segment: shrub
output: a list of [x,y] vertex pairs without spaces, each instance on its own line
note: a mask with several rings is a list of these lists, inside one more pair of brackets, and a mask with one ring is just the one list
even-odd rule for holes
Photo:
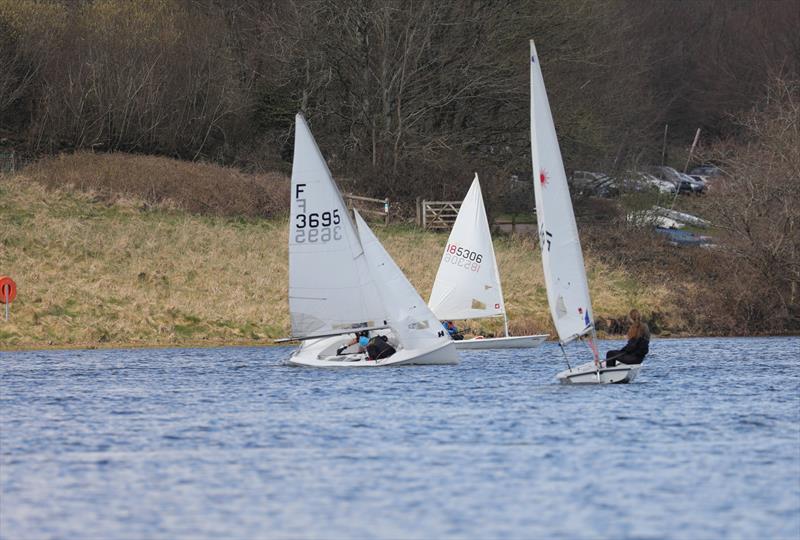
[[153,206],[175,206],[196,214],[243,217],[277,217],[288,213],[289,189],[289,178],[277,173],[247,174],[234,169],[203,163],[195,163],[154,156],[143,156],[120,153],[106,154],[79,152],[43,159],[29,166],[26,171],[29,177],[49,187],[73,187],[80,190],[94,192],[102,201],[113,202],[121,196],[139,198]]

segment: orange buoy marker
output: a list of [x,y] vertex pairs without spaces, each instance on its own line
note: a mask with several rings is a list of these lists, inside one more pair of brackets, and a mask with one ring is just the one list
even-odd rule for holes
[[5,304],[5,320],[8,321],[9,317],[9,304],[15,300],[17,288],[16,284],[9,276],[0,276],[0,303]]

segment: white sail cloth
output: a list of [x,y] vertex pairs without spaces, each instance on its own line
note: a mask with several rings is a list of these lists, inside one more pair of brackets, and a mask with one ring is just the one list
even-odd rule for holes
[[477,172],[474,180],[462,204],[446,245],[430,297],[429,306],[439,319],[443,320],[480,318],[502,316],[506,313],[497,265]]
[[386,318],[382,304],[378,301],[359,238],[345,204],[303,116],[298,113],[296,120],[294,154],[291,183],[291,201],[289,235],[289,304],[293,337],[304,337],[342,332],[352,328],[382,326]]
[[593,324],[591,305],[581,248],[561,155],[536,49],[531,39],[530,46],[531,123],[531,138],[534,188],[540,245],[550,311],[561,342],[566,343],[592,331]]
[[376,290],[383,304],[388,308],[387,319],[390,326],[404,348],[424,350],[446,345],[452,341],[444,331],[441,324],[422,299],[416,290],[377,239],[357,211],[355,214],[357,227],[373,282],[381,284]]

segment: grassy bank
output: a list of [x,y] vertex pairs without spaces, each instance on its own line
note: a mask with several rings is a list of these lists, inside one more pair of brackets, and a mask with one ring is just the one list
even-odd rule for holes
[[[72,188],[47,188],[24,174],[0,176],[0,273],[12,276],[18,284],[18,297],[12,307],[10,322],[0,322],[0,348],[59,346],[266,344],[288,333],[286,220],[196,215],[179,209],[144,204],[140,198],[117,196],[112,200]],[[513,333],[552,332],[538,252],[527,238],[498,238],[495,243]],[[666,289],[642,286],[632,275],[587,256],[595,316],[618,317],[634,305],[647,313],[671,313]],[[402,226],[375,227],[376,233],[425,299],[429,294],[447,236]],[[501,321],[472,323],[474,329],[484,333],[501,330]]]

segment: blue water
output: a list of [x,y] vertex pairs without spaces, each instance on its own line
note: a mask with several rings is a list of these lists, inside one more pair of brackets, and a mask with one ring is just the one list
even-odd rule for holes
[[289,348],[259,348],[29,352],[0,354],[0,536],[5,539],[70,538],[681,538],[800,538],[800,338],[655,340],[639,378],[631,386],[571,387],[557,385],[553,376],[564,365],[556,346],[548,344],[532,352],[467,352],[459,366],[344,370],[293,368],[282,365]]

